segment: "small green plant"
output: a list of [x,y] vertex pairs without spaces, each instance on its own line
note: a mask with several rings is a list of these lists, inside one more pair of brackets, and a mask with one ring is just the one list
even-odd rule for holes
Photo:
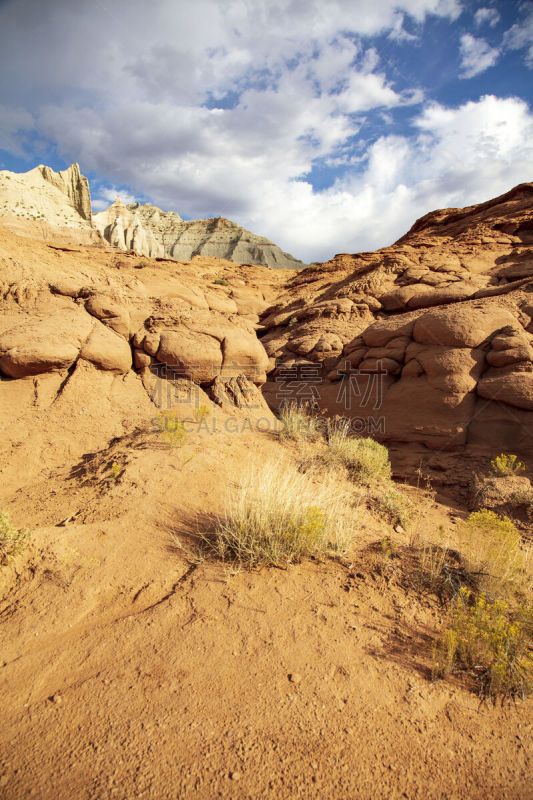
[[353,477],[362,482],[369,482],[379,479],[389,480],[391,476],[391,468],[387,448],[370,438],[357,438],[349,436],[349,424],[341,423],[328,432],[328,447],[330,456],[334,462],[340,463],[347,468]]
[[393,541],[387,536],[382,539],[379,543],[379,557],[378,569],[381,575],[385,578],[389,577],[393,569],[393,562],[396,557],[397,559],[397,547]]
[[472,674],[478,684],[480,697],[495,703],[498,699],[505,700],[524,699],[531,690],[531,683],[533,662],[529,649],[530,642],[525,627],[516,614],[511,614],[505,601],[490,602],[483,593],[477,597],[469,590],[463,587],[452,607],[449,622],[433,652],[433,677],[443,677],[456,667]]
[[9,522],[9,518],[6,513],[0,512],[0,565],[6,565],[15,556],[24,550],[28,543],[30,536],[30,532],[26,529],[17,529]]
[[279,458],[252,465],[243,477],[237,490],[229,500],[225,513],[214,521],[213,533],[204,538],[219,557],[250,565],[281,565],[301,560],[305,556],[344,551],[351,537],[353,522],[348,515],[350,500],[335,484],[331,476],[325,475],[320,483],[300,472],[292,464]]
[[400,491],[391,486],[378,494],[376,498],[376,503],[379,513],[383,515],[390,524],[394,526],[399,525],[406,529],[410,525],[414,518],[415,514],[415,508],[412,502]]
[[222,278],[217,278],[212,282],[215,284],[223,286],[228,286],[230,285],[228,281],[226,279]]
[[118,480],[122,472],[122,468],[120,464],[118,462],[114,461],[111,466],[109,472],[110,470],[110,475],[112,479],[116,482],[118,482]]
[[169,411],[164,411],[155,418],[155,425],[159,428],[162,439],[168,443],[170,448],[181,446],[187,434],[187,432],[183,423],[176,414],[173,414]]
[[491,461],[491,468],[495,475],[502,476],[518,475],[526,470],[526,466],[524,462],[520,461],[516,455],[502,453]]
[[282,405],[280,412],[280,420],[282,424],[280,435],[281,439],[296,441],[316,441],[321,435],[319,420],[311,412],[308,406],[303,405],[293,402]]
[[200,422],[205,419],[211,414],[211,410],[208,406],[204,405],[200,405],[199,407],[194,410],[194,418],[196,422]]

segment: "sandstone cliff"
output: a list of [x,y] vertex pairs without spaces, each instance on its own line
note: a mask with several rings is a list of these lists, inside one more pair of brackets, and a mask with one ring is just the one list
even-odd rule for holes
[[222,217],[185,221],[175,212],[165,212],[154,206],[135,203],[126,206],[117,199],[110,208],[93,216],[94,224],[108,242],[124,250],[132,249],[141,255],[189,260],[197,255],[221,258],[237,263],[249,263],[276,268],[291,269],[304,267],[303,263],[283,251],[264,237],[257,236],[233,222]]
[[418,221],[395,245],[375,252],[337,256],[329,262],[303,271],[290,280],[284,295],[263,317],[262,341],[271,359],[267,395],[273,403],[305,396],[333,414],[349,415],[363,432],[376,425],[375,435],[390,443],[408,442],[439,450],[476,445],[533,454],[533,184],[523,184],[500,197],[475,207],[435,211]]

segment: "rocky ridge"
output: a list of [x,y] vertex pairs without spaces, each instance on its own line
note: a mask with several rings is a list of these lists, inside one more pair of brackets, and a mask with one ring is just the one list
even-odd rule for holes
[[126,206],[118,199],[106,210],[92,215],[89,185],[76,162],[66,170],[56,173],[51,168],[41,165],[24,174],[0,171],[0,218],[2,225],[22,235],[74,244],[107,243],[123,251],[131,250],[142,256],[189,260],[197,255],[226,259],[234,263],[255,264],[274,268],[289,269],[300,269],[305,265],[263,237],[255,235],[233,222],[222,217],[187,221],[174,212],[165,212],[154,206],[135,203]]
[[26,173],[20,174],[7,171],[0,171],[0,219],[3,226],[17,233],[47,240],[61,240],[86,244],[102,242],[101,237],[92,224],[91,200],[88,179],[80,173],[79,165],[75,163],[64,171],[56,172],[44,165],[40,165]]
[[[65,253],[53,245],[33,244],[30,255],[16,236],[4,238],[0,268],[0,371],[6,379],[60,382],[62,393],[74,377],[92,370],[126,379],[152,403],[155,396],[169,397],[177,386],[218,405],[233,408],[256,402],[265,409],[258,386],[273,408],[290,399],[309,400],[329,414],[350,417],[361,433],[368,432],[394,446],[420,447],[436,451],[484,448],[490,453],[512,450],[530,457],[533,450],[533,184],[523,184],[498,198],[468,209],[449,209],[428,214],[394,245],[375,252],[337,256],[329,262],[298,272],[251,267],[197,254],[191,261],[153,260],[100,248],[72,248]],[[2,381],[0,391],[15,392],[11,382]]]
[[93,220],[96,227],[107,241],[123,250],[131,249],[140,254],[153,257],[165,257],[188,260],[198,255],[225,259],[237,263],[251,263],[270,267],[288,269],[302,268],[304,264],[283,251],[264,237],[257,236],[233,222],[222,217],[187,221],[174,212],[164,212],[154,206],[135,203],[126,206],[117,199],[110,208],[94,215]]

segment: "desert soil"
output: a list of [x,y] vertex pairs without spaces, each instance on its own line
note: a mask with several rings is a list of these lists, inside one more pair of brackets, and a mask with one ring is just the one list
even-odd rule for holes
[[[532,701],[504,708],[480,704],[471,687],[456,680],[431,683],[431,647],[445,614],[435,598],[422,596],[407,585],[402,566],[409,561],[409,541],[360,506],[352,551],[347,560],[308,561],[287,569],[235,570],[199,553],[195,533],[205,529],[207,515],[219,513],[240,469],[258,455],[299,454],[270,433],[226,432],[220,415],[217,433],[196,429],[179,448],[167,448],[150,429],[116,439],[105,451],[88,454],[75,463],[56,466],[30,485],[3,498],[13,521],[33,529],[31,551],[0,573],[2,649],[0,667],[3,726],[0,731],[0,796],[6,800],[176,798],[457,798],[507,798],[521,800],[533,797],[531,778]],[[421,537],[442,523],[452,528],[465,510],[413,488],[408,491],[421,509],[416,524]],[[384,570],[379,543],[385,535],[393,537],[397,555]],[[115,460],[124,467],[119,479],[110,478],[109,466]]]

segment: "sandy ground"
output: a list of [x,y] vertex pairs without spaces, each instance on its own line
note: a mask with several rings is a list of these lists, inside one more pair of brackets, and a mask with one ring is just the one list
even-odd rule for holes
[[[354,548],[347,560],[308,561],[287,569],[237,570],[199,555],[194,535],[205,528],[206,516],[219,512],[241,469],[258,454],[296,453],[269,434],[194,431],[181,448],[168,449],[151,433],[129,434],[78,460],[46,469],[21,491],[3,491],[2,504],[15,523],[33,529],[31,549],[0,574],[2,728],[0,732],[0,797],[11,800],[34,797],[43,800],[213,798],[470,798],[532,799],[532,701],[512,707],[481,706],[472,689],[457,680],[430,682],[431,647],[445,613],[435,598],[420,596],[405,583],[403,565],[409,562],[408,536],[396,533],[362,506],[354,530]],[[421,509],[416,525],[421,536],[465,512],[411,489]],[[384,570],[378,542],[387,534],[397,542],[397,558]],[[109,474],[113,460],[124,466],[117,482]]]

